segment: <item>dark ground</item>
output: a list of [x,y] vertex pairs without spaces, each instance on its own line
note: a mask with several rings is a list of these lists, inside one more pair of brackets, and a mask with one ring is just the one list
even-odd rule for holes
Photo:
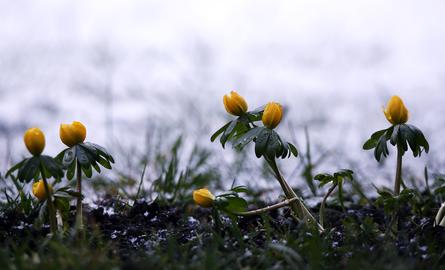
[[[226,268],[268,269],[272,268],[351,269],[358,267],[366,269],[444,269],[445,228],[433,226],[433,216],[412,215],[409,207],[402,208],[399,213],[397,236],[388,230],[391,219],[384,213],[383,209],[372,206],[351,205],[343,210],[338,206],[330,206],[326,213],[326,231],[321,234],[295,222],[286,209],[272,211],[268,215],[252,217],[242,217],[235,222],[223,215],[219,215],[219,222],[214,222],[215,216],[211,209],[200,208],[190,204],[179,204],[170,206],[156,202],[138,201],[131,207],[120,201],[108,198],[97,203],[98,209],[86,209],[86,217],[88,221],[88,240],[85,244],[87,249],[98,250],[120,267],[127,269],[143,268],[148,265],[164,268],[186,269],[191,268],[205,269]],[[37,250],[42,250],[42,243],[49,232],[48,226],[41,227],[34,225],[35,214],[28,217],[10,211],[3,213],[0,223],[0,239],[3,244],[4,254],[17,252],[21,248],[25,254]],[[115,213],[109,214],[110,208]]]

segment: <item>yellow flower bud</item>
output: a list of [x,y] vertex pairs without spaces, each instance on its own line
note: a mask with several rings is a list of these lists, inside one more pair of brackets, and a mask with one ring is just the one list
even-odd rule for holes
[[60,127],[60,137],[63,143],[69,147],[71,147],[77,144],[84,142],[84,141],[86,137],[86,130],[85,126],[81,123],[76,121],[74,121],[70,124],[61,124]]
[[385,109],[384,108],[384,113],[388,121],[394,125],[398,124],[402,124],[407,122],[409,115],[409,113],[402,100],[399,96],[392,96],[389,101]]
[[24,137],[24,142],[29,152],[36,156],[40,155],[42,153],[45,146],[45,137],[43,132],[38,128],[30,128],[25,132]]
[[263,113],[262,118],[263,125],[270,129],[274,129],[280,122],[282,118],[282,107],[279,103],[273,102],[269,102],[266,106]]
[[215,197],[208,189],[204,188],[203,188],[201,189],[200,189],[193,191],[193,199],[195,203],[203,207],[211,207],[215,198]]
[[247,112],[248,108],[248,106],[244,98],[234,91],[232,91],[228,94],[224,95],[223,100],[224,105],[227,112],[231,114],[236,116],[240,116],[246,112]]
[[[32,187],[32,191],[33,195],[41,201],[46,199],[47,197],[43,180],[39,180],[39,181],[34,183]],[[51,193],[52,193],[53,190],[51,185],[49,184],[48,183],[48,187]]]

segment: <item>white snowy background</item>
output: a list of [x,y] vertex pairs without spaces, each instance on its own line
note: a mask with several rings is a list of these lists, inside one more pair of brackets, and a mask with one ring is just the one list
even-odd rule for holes
[[[410,153],[405,158],[405,167],[420,177],[426,164],[435,172],[444,166],[445,88],[445,1],[258,1],[193,1],[41,0],[0,0],[0,171],[4,172],[12,163],[27,154],[21,138],[23,133],[30,126],[42,127],[47,139],[46,154],[56,154],[64,148],[58,137],[59,123],[80,120],[88,127],[88,140],[107,146],[113,152],[115,144],[144,151],[144,143],[153,126],[171,128],[185,134],[189,140],[199,139],[204,147],[219,149],[208,140],[211,132],[228,120],[222,104],[222,95],[234,89],[246,98],[251,109],[272,100],[283,103],[287,108],[285,121],[278,130],[289,135],[289,123],[293,126],[299,146],[304,149],[304,125],[308,126],[314,148],[334,152],[332,159],[319,169],[328,171],[354,164],[354,169],[373,172],[367,181],[388,184],[393,172],[394,154],[381,167],[373,159],[372,152],[364,152],[360,147],[373,131],[389,127],[381,109],[392,94],[400,95],[410,111],[410,122],[423,130],[432,145],[430,154],[415,160]],[[231,149],[214,153],[228,159]]]

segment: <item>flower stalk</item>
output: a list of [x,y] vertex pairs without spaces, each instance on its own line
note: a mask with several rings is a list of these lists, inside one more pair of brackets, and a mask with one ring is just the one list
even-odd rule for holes
[[323,226],[319,223],[306,207],[302,201],[298,196],[293,190],[282,175],[276,163],[275,159],[265,158],[267,162],[273,171],[276,178],[280,184],[287,199],[291,201],[289,204],[294,214],[293,216],[299,221],[303,221],[309,224],[316,225],[320,232],[323,232],[324,230]]
[[282,202],[267,206],[266,207],[250,211],[238,212],[234,212],[233,214],[240,216],[251,216],[260,215],[267,212],[281,208],[287,206],[291,203],[299,199],[296,197],[295,197],[291,199],[287,199],[283,201]]
[[42,179],[44,186],[48,208],[50,225],[51,233],[55,234],[57,231],[57,224],[55,208],[53,201],[52,191],[51,190],[44,174],[44,170],[41,164],[40,166],[40,170]]
[[440,208],[439,209],[437,214],[436,215],[434,224],[435,228],[437,226],[445,227],[445,220],[444,215],[445,217],[445,203],[442,203]]
[[325,196],[324,197],[322,202],[320,206],[319,215],[319,221],[321,226],[323,227],[324,225],[324,220],[325,208],[327,199],[332,193],[335,189],[337,187],[338,183],[334,183],[329,189]]
[[79,161],[75,161],[77,162],[77,166],[76,170],[77,174],[77,192],[79,193],[79,197],[77,198],[76,211],[76,230],[82,230],[83,228],[83,218],[82,199],[82,175],[81,166]]
[[397,146],[397,158],[396,173],[394,187],[394,193],[397,197],[400,193],[401,179],[402,169],[402,165],[403,149],[399,146]]

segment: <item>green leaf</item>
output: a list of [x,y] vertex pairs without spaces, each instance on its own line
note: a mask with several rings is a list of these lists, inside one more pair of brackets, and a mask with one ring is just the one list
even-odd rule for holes
[[216,138],[224,132],[227,128],[231,122],[226,123],[223,127],[222,127],[215,132],[211,137],[210,139],[212,143],[213,142],[214,142]]
[[353,171],[348,169],[342,169],[335,173],[334,174],[334,178],[339,178],[346,179],[352,181],[353,179]]
[[441,194],[445,194],[445,186],[441,186],[439,187],[434,190],[434,194],[436,195]]
[[29,182],[31,180],[35,178],[37,178],[40,173],[40,161],[39,157],[33,157],[28,159],[27,159],[23,165],[19,170],[18,175],[17,177],[19,181],[25,182]]
[[387,157],[389,153],[387,146],[387,139],[385,135],[381,136],[374,151],[374,155],[377,161],[380,161],[382,155],[385,157]]
[[291,153],[289,149],[289,145],[286,141],[282,141],[282,147],[283,151],[281,157],[282,159],[290,157]]
[[397,126],[400,126],[399,135],[397,139],[397,146],[401,148],[403,150],[402,154],[404,154],[404,152],[408,151],[408,146],[407,142],[408,138],[411,134],[406,125],[402,124],[401,124]]
[[74,161],[68,166],[66,176],[68,179],[69,180],[73,179],[76,169],[76,161]]
[[95,160],[94,162],[93,160],[92,164],[91,164],[96,171],[96,172],[101,173],[101,171],[100,167]]
[[57,209],[63,212],[69,211],[70,207],[69,202],[65,197],[55,196],[54,204],[56,208]]
[[234,119],[236,120],[231,121],[228,126],[226,130],[224,131],[223,135],[226,136],[227,136],[232,133],[232,132],[235,128],[238,122],[238,119]]
[[353,179],[353,171],[348,169],[342,169],[332,174],[334,175],[326,173],[317,174],[314,178],[315,180],[320,181],[319,187],[321,187],[327,184],[328,183],[337,183],[339,186],[339,191],[340,193],[341,186],[344,179],[352,181]]
[[329,183],[333,182],[335,178],[330,174],[324,173],[320,173],[322,174],[317,174],[314,178],[315,180],[320,181],[319,187],[321,187]]
[[64,153],[62,161],[62,163],[65,168],[67,167],[75,160],[76,156],[76,146],[70,148],[65,150]]
[[27,160],[28,159],[25,159],[20,162],[16,164],[8,170],[5,176],[7,178],[11,175],[12,175],[13,172],[21,168]]
[[97,162],[104,167],[108,169],[112,169],[112,167],[109,161],[101,157],[98,157]]
[[60,165],[56,162],[56,160],[49,156],[41,155],[43,156],[40,156],[41,165],[50,173],[50,176],[52,176],[57,179],[58,179],[62,178],[64,174],[62,169]]
[[234,141],[233,146],[235,148],[239,150],[240,150],[243,148],[255,138],[259,135],[259,133],[265,128],[261,127],[256,127],[252,129],[245,133]]
[[384,198],[393,198],[393,194],[389,191],[384,189],[377,189],[378,194]]
[[224,210],[230,213],[233,213],[246,211],[248,205],[247,202],[243,199],[239,197],[225,197],[227,204],[224,208]]
[[255,147],[255,153],[258,159],[259,158],[266,152],[266,151],[270,135],[271,135],[271,131],[269,129],[265,128],[263,128],[256,138]]
[[273,158],[281,156],[282,152],[282,146],[281,141],[278,135],[275,131],[272,130],[270,133],[269,139],[267,143],[266,153],[268,157],[272,159]]
[[225,144],[228,140],[233,134],[232,133],[238,123],[238,118],[234,120],[230,122],[229,123],[229,124],[223,133],[223,134],[220,139],[220,142],[223,148],[225,147]]
[[81,165],[81,168],[87,178],[91,178],[92,174],[92,168],[90,164],[86,165]]
[[84,150],[88,152],[91,156],[96,157],[98,154],[99,156],[99,152],[95,146],[90,143],[86,142],[88,143],[83,143],[79,145],[84,148]]
[[90,161],[91,163],[88,153],[79,145],[77,145],[75,146],[76,150],[76,157],[79,163],[83,166],[85,166],[90,165]]
[[417,157],[419,154],[420,156],[420,146],[417,144],[416,139],[416,135],[415,131],[411,130],[407,125],[403,125],[402,132],[404,138],[408,143],[413,153],[414,157]]
[[247,193],[251,192],[249,190],[246,186],[237,186],[235,187],[234,187],[230,190],[237,193]]
[[[92,146],[96,150],[98,154],[102,156],[106,159],[110,161],[108,162],[115,163],[114,159],[111,154],[109,154],[107,150],[103,147],[99,145],[94,143],[86,142],[87,143],[83,143],[83,145]],[[180,143],[180,140],[179,141]]]
[[291,143],[288,143],[289,147],[290,150],[292,154],[296,157],[298,156],[298,152],[297,148]]
[[388,129],[383,129],[385,130],[380,130],[376,132],[371,135],[370,139],[369,139],[364,143],[363,148],[364,150],[368,150],[372,149],[376,147],[380,138],[387,130]]
[[[416,144],[420,147],[423,147],[423,151],[424,149],[427,154],[429,151],[429,144],[426,139],[424,135],[421,130],[416,127],[412,125],[406,125],[415,135],[415,140]],[[421,155],[422,149],[420,149],[419,152],[419,156]]]
[[58,154],[55,158],[58,162],[62,163],[62,162],[65,152],[70,148],[66,149],[65,149]]
[[392,145],[396,145],[396,143],[397,143],[399,139],[398,140],[399,136],[399,132],[401,125],[395,125],[391,136],[390,138],[390,142]]

